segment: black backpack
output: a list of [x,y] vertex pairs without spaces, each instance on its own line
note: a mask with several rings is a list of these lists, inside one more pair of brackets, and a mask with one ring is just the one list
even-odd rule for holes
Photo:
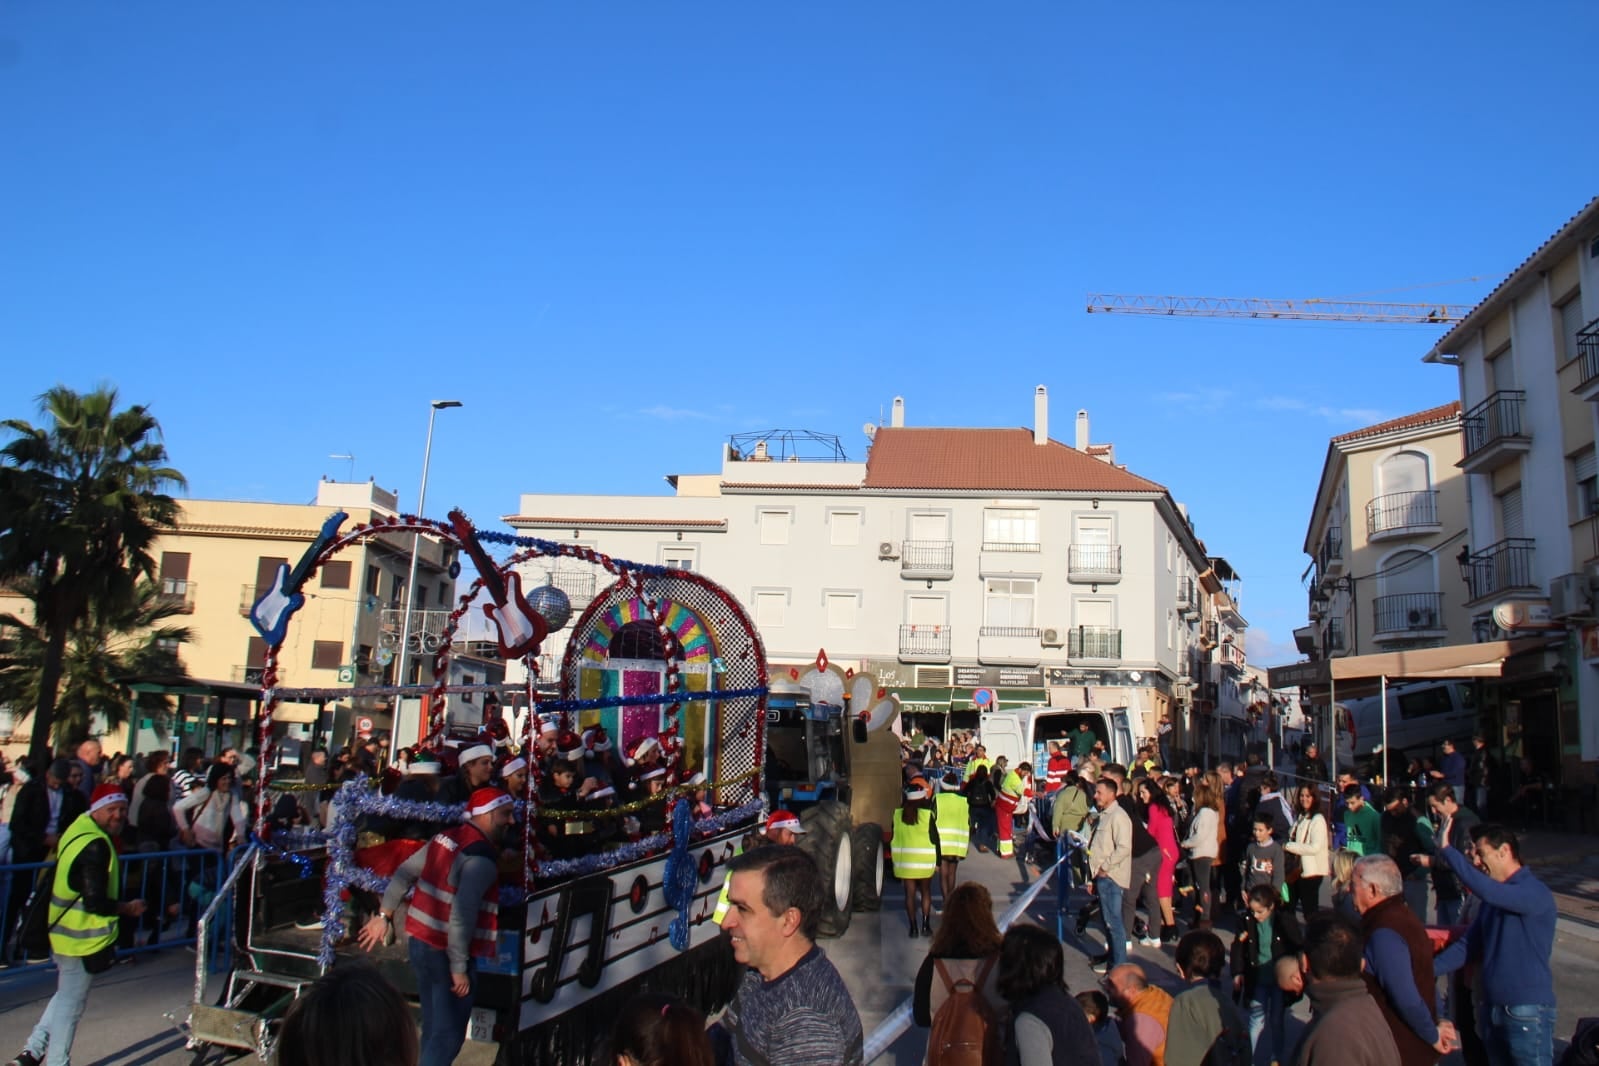
[[1599,1066],[1599,1016],[1579,1019],[1569,1046],[1559,1061],[1559,1066]]

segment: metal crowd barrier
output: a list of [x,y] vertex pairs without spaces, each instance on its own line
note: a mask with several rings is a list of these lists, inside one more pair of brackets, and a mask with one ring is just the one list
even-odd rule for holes
[[[147,910],[141,918],[120,918],[116,958],[130,961],[134,956],[197,944],[194,928],[217,895],[232,865],[224,851],[206,849],[183,849],[158,852],[135,852],[119,854],[123,901],[145,900]],[[55,875],[55,861],[0,865],[0,986],[52,969],[54,964],[48,956],[30,958],[21,940],[20,922],[30,893],[37,884],[48,885]],[[207,946],[213,971],[231,966],[231,909],[224,907],[214,919],[212,936]]]

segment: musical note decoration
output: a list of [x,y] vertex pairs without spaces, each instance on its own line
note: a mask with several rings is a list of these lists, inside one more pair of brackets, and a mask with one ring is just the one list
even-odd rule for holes
[[348,516],[342,509],[330,515],[324,522],[317,536],[291,571],[287,564],[281,564],[271,584],[251,607],[250,621],[270,647],[277,647],[284,641],[288,624],[294,613],[304,605],[305,597],[300,590],[310,575],[321,552],[336,539],[339,527]]

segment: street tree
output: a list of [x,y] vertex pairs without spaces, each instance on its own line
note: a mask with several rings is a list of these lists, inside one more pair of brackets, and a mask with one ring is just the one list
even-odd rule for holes
[[175,523],[178,507],[167,490],[185,487],[183,476],[169,465],[158,422],[142,404],[119,409],[117,390],[106,385],[85,394],[57,385],[40,397],[40,412],[48,422],[40,427],[16,418],[0,423],[13,437],[0,450],[0,511],[7,523],[0,531],[0,579],[24,590],[32,605],[32,626],[42,636],[29,752],[36,766],[48,763],[59,691],[71,635],[99,612],[106,619],[136,604],[139,581],[154,577],[153,546],[163,528]]

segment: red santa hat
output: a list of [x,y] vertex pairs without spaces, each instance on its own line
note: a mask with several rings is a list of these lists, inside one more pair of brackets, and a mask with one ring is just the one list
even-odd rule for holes
[[787,829],[797,834],[803,834],[807,832],[797,815],[787,810],[780,809],[773,812],[767,822],[763,834],[770,836],[775,830]]
[[585,752],[581,740],[576,734],[568,732],[560,735],[557,740],[556,747],[556,757],[574,762],[583,760]]
[[594,753],[602,753],[612,750],[612,745],[607,732],[603,726],[594,726],[584,732],[583,741],[585,748]]
[[626,764],[631,767],[648,757],[651,752],[660,752],[661,748],[660,743],[652,736],[646,736],[637,742],[631,752],[629,758],[625,760]]
[[656,765],[641,773],[638,777],[639,780],[647,780],[660,777],[664,777],[666,773],[665,767],[660,765]]
[[419,775],[425,775],[434,776],[439,774],[441,768],[439,760],[429,753],[420,753],[408,766],[407,773],[414,776]]
[[499,769],[500,778],[507,779],[512,775],[527,768],[528,762],[524,757],[516,756],[506,761]]
[[89,808],[90,813],[118,804],[128,805],[129,801],[126,795],[118,785],[108,782],[98,785],[93,791]]
[[458,758],[458,765],[463,766],[467,763],[480,758],[493,757],[493,749],[483,744],[475,744],[461,751]]
[[468,817],[477,817],[491,813],[501,807],[513,803],[513,798],[504,789],[495,787],[483,787],[473,792],[468,803],[467,812]]

